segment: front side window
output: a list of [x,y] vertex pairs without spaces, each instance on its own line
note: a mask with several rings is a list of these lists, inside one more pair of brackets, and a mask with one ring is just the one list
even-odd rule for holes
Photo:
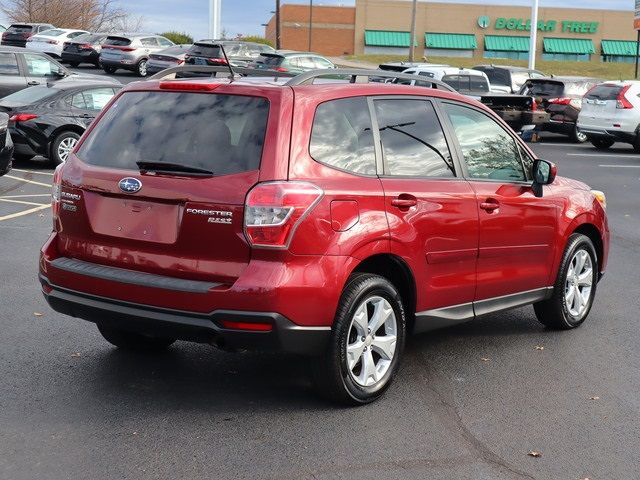
[[60,67],[46,58],[46,57],[35,54],[25,53],[24,57],[27,67],[28,75],[38,77],[50,76],[58,72]]
[[374,146],[372,127],[367,101],[364,96],[330,101],[321,104],[317,108],[312,129],[310,145],[310,155],[317,161],[344,170],[355,173],[372,175],[376,173]]
[[408,99],[375,100],[375,109],[384,156],[386,175],[403,176],[438,177],[455,177],[455,172],[448,146],[441,126],[433,106],[429,101]]
[[519,149],[515,140],[496,122],[486,115],[476,110],[459,105],[444,103],[444,108],[452,124],[466,164],[469,178],[477,179],[515,181],[526,181],[527,178],[521,161]]

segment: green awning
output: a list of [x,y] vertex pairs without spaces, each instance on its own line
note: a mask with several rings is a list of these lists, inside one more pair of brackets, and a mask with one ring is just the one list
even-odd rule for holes
[[490,51],[504,51],[525,52],[529,52],[530,39],[529,37],[515,36],[507,36],[485,35],[484,39],[485,41],[485,50]]
[[601,40],[602,53],[605,55],[628,56],[636,56],[636,51],[637,45],[636,41],[612,40]]
[[595,54],[595,49],[591,39],[579,39],[557,38],[543,38],[544,52],[547,53],[576,54]]
[[449,49],[472,50],[477,49],[477,42],[474,34],[459,34],[437,33],[426,32],[425,35],[425,44],[427,48],[445,49]]
[[397,47],[410,47],[410,32],[395,31],[365,30],[365,45],[368,46]]

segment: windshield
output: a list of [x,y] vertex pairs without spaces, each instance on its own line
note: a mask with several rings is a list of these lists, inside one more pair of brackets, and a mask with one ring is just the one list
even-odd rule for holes
[[32,104],[44,99],[51,97],[58,93],[59,89],[42,86],[34,86],[19,91],[2,98],[2,103],[10,103],[24,105]]
[[138,169],[137,162],[165,162],[212,171],[216,176],[254,170],[259,167],[266,128],[269,104],[265,98],[248,96],[157,91],[153,92],[126,92],[111,106],[83,144],[77,156],[87,163],[104,167],[124,169]]
[[548,81],[532,81],[530,80],[525,83],[520,93],[523,95],[552,97],[558,97],[562,96],[564,88],[564,84],[560,82]]

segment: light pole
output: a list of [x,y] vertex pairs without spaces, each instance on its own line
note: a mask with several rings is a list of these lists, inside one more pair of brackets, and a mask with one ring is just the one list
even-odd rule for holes
[[413,0],[412,7],[411,29],[410,40],[409,61],[413,63],[415,56],[415,42],[416,26],[417,4],[417,0]]
[[280,0],[276,0],[275,21],[276,23],[275,27],[276,37],[276,48],[278,51],[281,47],[281,41],[280,37],[281,33],[280,10]]
[[309,20],[308,51],[311,51],[312,37],[312,32],[313,12],[313,0],[310,0],[309,7]]
[[538,0],[533,0],[531,17],[529,58],[528,65],[529,69],[534,70],[536,63],[537,38],[538,10]]
[[221,17],[221,4],[222,0],[209,0],[209,37],[212,39],[218,39],[220,35]]

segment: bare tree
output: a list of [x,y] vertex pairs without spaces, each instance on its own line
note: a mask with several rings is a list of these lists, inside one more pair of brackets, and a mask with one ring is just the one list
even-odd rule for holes
[[133,31],[141,29],[144,19],[140,16],[132,15],[113,0],[0,0],[0,10],[13,22],[34,22],[49,23],[62,28],[77,28],[95,32],[126,31]]

